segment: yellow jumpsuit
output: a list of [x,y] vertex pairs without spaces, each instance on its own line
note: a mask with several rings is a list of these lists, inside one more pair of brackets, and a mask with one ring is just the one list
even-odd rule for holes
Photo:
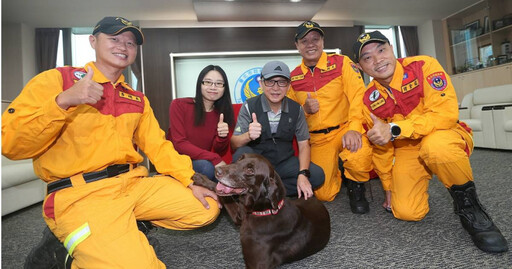
[[365,113],[371,129],[372,121],[369,116],[370,112],[386,122],[393,122],[401,128],[401,135],[395,140],[383,146],[374,146],[374,168],[381,178],[384,190],[391,190],[392,194],[391,204],[394,216],[399,219],[413,221],[422,220],[429,210],[428,199],[428,184],[432,174],[436,174],[445,187],[449,188],[453,185],[462,185],[473,179],[469,158],[473,148],[471,129],[463,123],[458,121],[458,105],[455,91],[450,79],[436,59],[426,56],[415,56],[402,59],[398,59],[393,78],[388,89],[374,80],[369,84],[364,96]]
[[[176,152],[171,142],[166,140],[147,99],[142,93],[132,90],[121,75],[117,83],[112,83],[90,62],[83,68],[62,67],[43,72],[31,80],[2,116],[2,154],[11,159],[33,158],[34,172],[47,183],[70,177],[73,186],[48,194],[43,203],[43,216],[49,227],[73,256],[73,268],[165,268],[164,264],[158,260],[145,235],[137,230],[136,220],[150,220],[156,225],[167,228],[181,230],[197,228],[213,222],[220,212],[214,200],[209,197],[210,209],[206,210],[187,187],[194,173],[189,157]],[[94,68],[94,80],[105,88],[102,99],[94,105],[84,104],[64,110],[59,107],[55,100],[58,94],[70,87],[84,75],[88,67]],[[162,176],[149,177],[146,167],[139,166],[126,173],[86,184],[81,174],[101,170],[113,164],[129,164],[133,167],[144,159],[136,150],[135,145],[145,153]]]
[[[319,101],[319,112],[312,114],[306,114],[306,118],[310,132],[337,126],[340,127],[328,133],[311,133],[310,141],[311,147],[311,161],[323,168],[325,175],[325,183],[315,191],[315,195],[319,200],[333,201],[341,188],[341,175],[338,165],[338,156],[342,159],[346,177],[351,180],[359,182],[365,182],[369,180],[369,173],[372,169],[371,156],[372,151],[362,125],[364,119],[362,98],[365,88],[360,72],[348,57],[335,54],[328,55],[324,52],[315,67],[313,73],[303,62],[291,72],[291,87],[287,93],[288,97],[304,106],[308,93]],[[362,134],[362,148],[353,154],[342,146],[342,137],[349,130],[357,131]]]

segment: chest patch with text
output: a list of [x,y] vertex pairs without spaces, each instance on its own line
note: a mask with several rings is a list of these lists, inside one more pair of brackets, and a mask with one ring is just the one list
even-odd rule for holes
[[119,91],[119,96],[126,99],[134,101],[140,102],[142,101],[140,97],[126,93],[125,92]]
[[370,106],[372,110],[375,110],[380,107],[384,105],[385,103],[385,99],[383,98],[381,98],[377,100],[376,101],[371,103]]

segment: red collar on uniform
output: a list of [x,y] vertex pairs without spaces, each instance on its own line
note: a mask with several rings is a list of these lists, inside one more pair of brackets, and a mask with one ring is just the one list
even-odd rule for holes
[[276,209],[269,209],[262,211],[255,211],[251,213],[252,215],[259,216],[265,216],[274,215],[278,214],[279,210],[283,207],[284,203],[284,199],[282,199],[278,204],[278,208]]

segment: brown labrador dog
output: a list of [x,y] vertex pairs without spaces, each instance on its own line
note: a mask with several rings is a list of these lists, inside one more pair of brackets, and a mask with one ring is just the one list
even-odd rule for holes
[[[274,268],[281,264],[299,260],[318,252],[326,246],[330,237],[330,216],[324,205],[315,198],[290,200],[285,198],[285,189],[279,176],[268,161],[263,156],[255,154],[245,154],[235,163],[216,168],[216,176],[219,181],[215,189],[217,194],[223,198],[224,206],[235,223],[240,225],[240,237],[243,255],[247,268]],[[213,187],[211,183],[204,184],[195,181],[195,184],[202,185],[211,189]],[[227,196],[237,196],[232,199],[227,199]]]

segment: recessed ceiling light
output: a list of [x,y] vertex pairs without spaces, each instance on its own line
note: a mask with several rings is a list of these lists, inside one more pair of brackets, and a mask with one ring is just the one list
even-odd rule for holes
[[302,0],[290,0],[290,2],[297,3],[295,2],[300,2]]

